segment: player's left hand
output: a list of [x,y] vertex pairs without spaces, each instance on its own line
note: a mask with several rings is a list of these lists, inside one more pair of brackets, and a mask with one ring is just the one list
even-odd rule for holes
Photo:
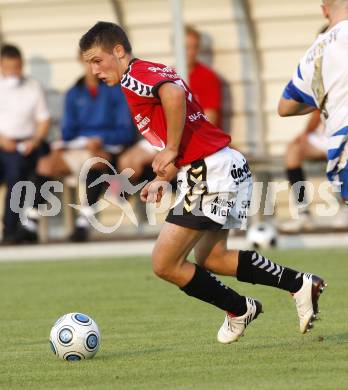
[[163,177],[166,175],[166,167],[171,163],[173,163],[178,154],[178,151],[173,149],[169,148],[166,147],[165,149],[157,153],[152,163],[152,166],[153,170],[158,176]]
[[140,198],[143,202],[150,203],[157,203],[161,201],[164,191],[164,185],[163,181],[160,181],[156,179],[146,184],[142,189],[140,194]]

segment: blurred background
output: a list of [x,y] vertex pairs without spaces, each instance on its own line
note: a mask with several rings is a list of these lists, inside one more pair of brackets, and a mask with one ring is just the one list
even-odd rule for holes
[[[307,117],[280,118],[277,113],[277,103],[284,87],[296,69],[299,60],[325,23],[320,10],[320,1],[316,0],[214,0],[97,0],[0,0],[0,43],[16,45],[22,52],[24,60],[24,74],[38,80],[44,89],[51,118],[48,140],[51,142],[60,138],[65,93],[84,72],[78,58],[78,41],[82,34],[98,20],[118,22],[128,32],[136,57],[175,66],[185,71],[183,58],[185,43],[183,36],[184,26],[189,25],[200,33],[200,44],[199,61],[213,70],[221,81],[221,113],[220,122],[223,129],[231,134],[233,145],[248,157],[255,180],[265,183],[260,195],[261,202],[273,201],[265,198],[268,181],[287,181],[284,159],[288,146],[306,127],[308,121]],[[316,215],[317,205],[328,207],[336,202],[334,196],[324,202],[315,189],[309,211],[317,222],[283,229],[287,234],[347,231],[348,218],[340,208],[331,217]],[[93,231],[88,236],[88,240],[113,239],[129,239],[154,237],[160,228],[160,223],[149,227],[137,200],[128,199],[137,212],[140,221],[138,227],[127,218],[123,220],[121,227],[111,234],[103,234]],[[40,221],[39,242],[65,241],[74,229],[72,210],[64,206],[65,213]],[[282,223],[290,218],[289,203],[294,202],[288,187],[273,195],[275,208],[265,216],[263,211],[254,214],[252,221],[267,221],[282,231]],[[325,160],[305,163],[306,177],[316,188],[325,180]],[[112,225],[120,216],[122,210],[116,202],[97,216],[103,223]],[[71,193],[60,196],[65,203],[72,203]],[[2,185],[0,201],[3,205],[6,188]],[[307,242],[301,237],[297,242]],[[175,53],[175,40],[178,45]]]
[[[232,130],[234,143],[247,153],[266,153],[273,156],[282,156],[287,143],[304,125],[305,118],[280,119],[276,112],[277,102],[285,84],[291,76],[305,50],[314,39],[316,34],[324,23],[318,0],[295,1],[252,0],[248,1],[228,0],[205,1],[197,0],[181,1],[183,22],[194,26],[203,34],[202,57],[226,82],[223,113],[223,127]],[[127,30],[136,56],[167,64],[175,64],[172,41],[173,25],[170,0],[98,0],[41,1],[37,0],[0,0],[1,17],[0,21],[1,41],[19,45],[26,60],[25,72],[40,80],[47,92],[55,124],[59,121],[61,113],[60,98],[81,73],[81,67],[77,60],[78,41],[82,34],[98,20],[113,21],[119,23]],[[225,100],[232,95],[233,101]]]

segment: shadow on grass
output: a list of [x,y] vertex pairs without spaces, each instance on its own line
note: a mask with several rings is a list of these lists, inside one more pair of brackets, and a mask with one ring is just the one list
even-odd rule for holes
[[337,344],[347,343],[348,341],[348,332],[346,332],[342,333],[334,334],[322,336],[318,336],[317,341],[328,341],[333,342]]
[[[299,335],[299,338],[284,341],[277,339],[268,340],[268,342],[261,340],[257,342],[252,344],[253,350],[270,350],[275,349],[292,350],[292,351],[300,349],[304,347],[310,347],[316,344],[322,343],[329,344],[344,344],[348,342],[348,332],[335,334],[320,334],[318,331],[318,334],[304,335]],[[238,345],[238,349],[241,351],[249,351],[251,346],[250,341],[244,344],[240,343]]]

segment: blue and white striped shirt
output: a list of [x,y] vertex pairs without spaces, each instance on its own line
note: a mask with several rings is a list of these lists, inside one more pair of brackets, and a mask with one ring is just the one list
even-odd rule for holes
[[348,156],[348,45],[348,19],[337,24],[325,33],[319,35],[315,41],[302,58],[299,65],[294,74],[290,83],[284,92],[284,97],[290,97],[297,101],[302,102],[320,109],[325,126],[325,133],[328,138],[328,155],[327,175],[330,181],[338,181],[337,174],[347,166]]

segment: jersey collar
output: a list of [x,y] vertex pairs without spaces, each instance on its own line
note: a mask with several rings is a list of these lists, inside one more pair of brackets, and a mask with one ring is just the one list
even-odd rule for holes
[[138,58],[133,58],[129,63],[127,68],[123,75],[123,76],[127,74],[130,70],[131,66],[134,62],[138,60]]

